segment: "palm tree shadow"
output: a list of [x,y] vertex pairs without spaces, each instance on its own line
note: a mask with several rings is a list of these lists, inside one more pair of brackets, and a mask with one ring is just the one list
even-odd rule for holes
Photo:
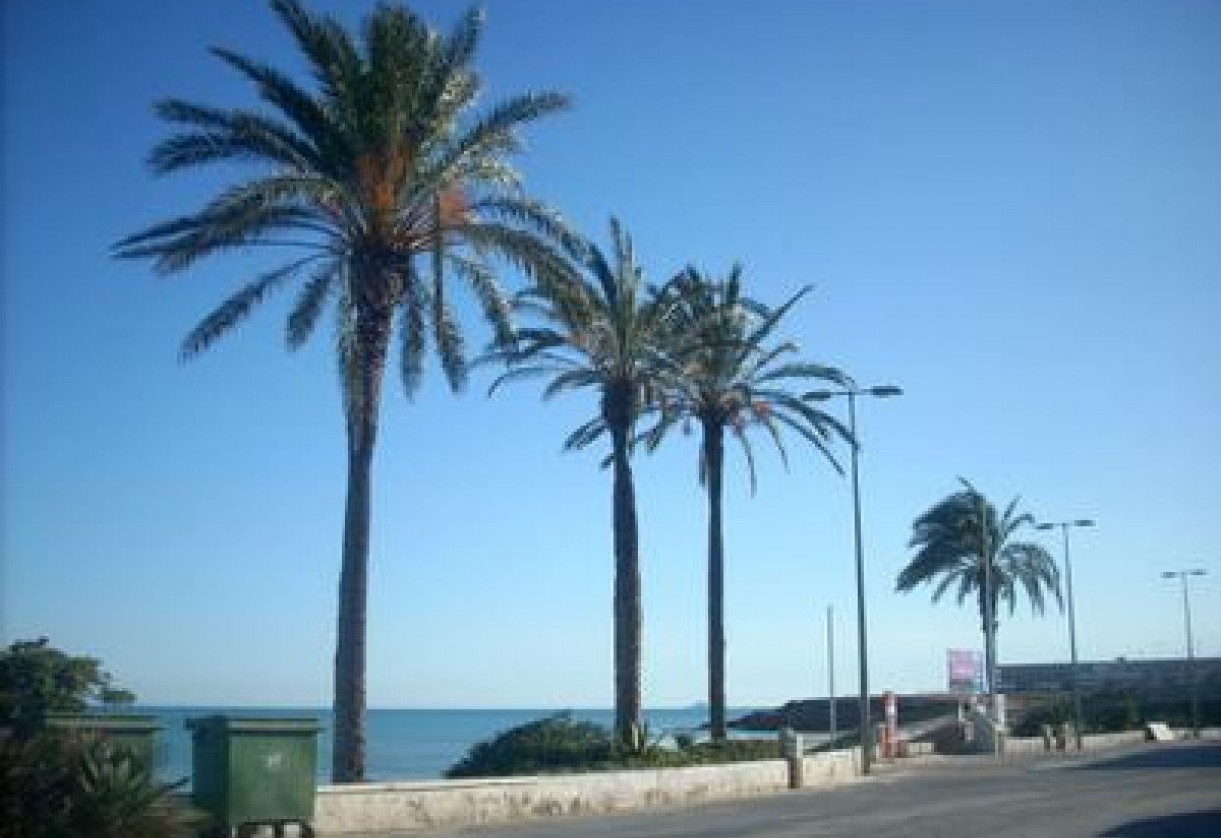
[[1103,838],[1164,838],[1169,835],[1178,838],[1211,838],[1221,834],[1221,808],[1207,811],[1157,816],[1130,821],[1098,834]]

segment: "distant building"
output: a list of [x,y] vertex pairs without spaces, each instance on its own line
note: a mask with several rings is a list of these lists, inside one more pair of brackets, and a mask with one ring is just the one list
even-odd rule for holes
[[[1166,692],[1181,694],[1191,687],[1191,668],[1184,658],[1131,660],[1120,658],[1113,661],[1078,662],[1080,688],[1084,691],[1129,691],[1151,694]],[[1003,693],[1067,692],[1072,689],[1072,665],[1066,662],[1053,663],[1003,664],[998,667],[998,690]],[[1195,658],[1195,666],[1201,694],[1221,693],[1221,657]]]

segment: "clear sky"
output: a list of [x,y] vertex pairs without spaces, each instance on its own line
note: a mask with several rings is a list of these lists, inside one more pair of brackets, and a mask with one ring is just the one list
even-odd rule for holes
[[[1209,569],[1193,596],[1199,654],[1221,655],[1221,133],[1221,4],[1207,0],[1063,2],[497,2],[491,2],[480,64],[490,84],[487,103],[525,89],[562,88],[577,100],[573,112],[534,125],[522,165],[530,188],[602,242],[610,214],[623,218],[653,279],[693,262],[715,272],[741,258],[754,295],[776,303],[805,282],[817,287],[788,323],[808,358],[842,365],[864,383],[899,383],[904,397],[859,405],[872,685],[907,690],[942,688],[947,648],[981,646],[974,609],[892,592],[914,518],[967,477],[998,503],[1018,494],[1037,516],[1098,519],[1073,540],[1079,644],[1084,659],[1182,654],[1181,592],[1158,572],[1187,565]],[[167,94],[228,106],[253,104],[252,91],[205,50],[224,44],[299,72],[289,39],[263,3],[16,0],[3,4],[3,494],[0,640],[47,634],[56,645],[97,655],[147,702],[313,704],[329,703],[345,471],[343,420],[327,329],[295,356],[282,348],[288,297],[271,301],[244,327],[189,365],[176,362],[178,340],[263,258],[234,255],[166,280],[106,256],[109,244],[151,222],[192,209],[224,182],[223,172],[155,180],[141,162],[161,132],[149,104]],[[597,453],[561,455],[561,438],[595,407],[586,395],[543,404],[529,385],[485,399],[486,373],[455,399],[436,371],[414,404],[388,388],[376,471],[368,657],[371,706],[608,706],[612,698],[610,481]],[[761,486],[753,500],[737,460],[727,479],[727,625],[730,704],[766,704],[826,691],[822,613],[836,608],[840,692],[854,690],[856,653],[850,487],[808,451],[796,451],[790,474],[760,445]],[[705,521],[692,436],[636,463],[644,576],[645,704],[683,704],[705,697]],[[1037,620],[1023,606],[998,634],[1002,662],[1067,659],[1067,623],[1059,613]],[[415,7],[442,24],[460,7],[434,0]],[[366,2],[316,2],[356,22]],[[470,344],[481,345],[488,332],[468,318]]]

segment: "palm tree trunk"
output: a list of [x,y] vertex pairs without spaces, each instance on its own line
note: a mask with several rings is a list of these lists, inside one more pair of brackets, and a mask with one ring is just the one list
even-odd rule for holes
[[703,435],[709,517],[708,522],[708,637],[710,732],[713,740],[722,741],[727,738],[726,721],[724,603],[724,562],[722,512],[723,498],[723,425],[718,421],[704,421]]
[[613,451],[613,517],[615,562],[614,607],[615,731],[617,740],[628,749],[638,750],[641,745],[641,647],[642,624],[641,585],[638,548],[638,530],[633,483],[628,446],[630,424],[623,420],[627,415],[622,405],[615,405],[619,410],[607,411],[621,421],[610,423]]
[[[996,632],[999,624],[996,618],[996,610],[997,598],[993,590],[991,613],[989,611],[982,585],[979,594],[979,604],[981,627],[984,637],[985,665],[985,687],[989,693],[995,688],[992,682],[996,672]],[[989,615],[992,619],[992,626],[990,632],[988,625]],[[993,576],[993,584],[995,587],[995,580]]]
[[337,783],[359,782],[365,779],[366,757],[366,679],[367,589],[371,508],[372,461],[375,448],[381,385],[385,367],[391,322],[390,309],[358,318],[356,363],[344,370],[356,380],[347,381],[348,478],[338,610],[334,678],[332,780]]

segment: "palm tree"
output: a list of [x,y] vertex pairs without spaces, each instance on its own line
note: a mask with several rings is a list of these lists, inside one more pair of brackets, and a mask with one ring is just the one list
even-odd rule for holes
[[996,661],[995,634],[998,627],[997,604],[1003,598],[1012,616],[1020,590],[1024,592],[1034,613],[1042,615],[1045,608],[1045,591],[1050,592],[1062,609],[1059,570],[1052,556],[1038,544],[1013,540],[1014,532],[1035,520],[1029,513],[1016,513],[1020,497],[1012,500],[1002,514],[969,482],[960,478],[964,489],[945,498],[915,520],[909,547],[917,549],[917,553],[897,577],[897,591],[908,592],[918,585],[936,582],[931,599],[936,602],[950,589],[956,587],[959,605],[971,594],[976,594],[985,641],[985,655],[989,687],[993,689]]
[[670,362],[664,369],[664,396],[658,409],[658,421],[643,437],[650,451],[656,448],[671,429],[697,420],[702,432],[698,476],[708,495],[708,638],[710,731],[714,740],[726,739],[724,598],[723,493],[724,440],[727,431],[739,443],[745,458],[753,495],[756,485],[755,460],[747,433],[750,428],[764,428],[787,468],[787,453],[781,436],[786,427],[813,445],[840,471],[827,445],[834,436],[850,437],[839,421],[805,403],[787,385],[814,379],[846,386],[849,377],[834,367],[792,360],[799,347],[789,340],[770,347],[767,343],[784,316],[810,290],[806,287],[773,311],[741,295],[741,265],[735,264],[726,278],[718,281],[690,267],[670,287],[675,313],[669,320]]
[[396,327],[401,345],[401,375],[408,398],[417,390],[430,342],[452,389],[462,388],[468,372],[464,341],[449,299],[448,280],[466,282],[499,335],[510,333],[509,302],[498,282],[492,259],[506,260],[546,287],[568,270],[561,249],[579,250],[580,243],[554,212],[521,194],[520,179],[507,158],[519,149],[518,127],[567,106],[565,96],[548,92],[516,96],[475,118],[470,111],[482,84],[472,65],[484,19],[477,9],[466,13],[448,36],[440,36],[406,8],[380,4],[366,19],[358,40],[332,17],[313,15],[296,0],[270,0],[313,71],[317,88],[312,92],[273,67],[223,48],[211,52],[253,84],[266,107],[260,110],[223,109],[170,98],[155,105],[174,132],[150,153],[149,165],[157,175],[216,164],[241,163],[257,169],[191,214],[157,224],[116,244],[118,257],[151,259],[158,273],[175,273],[210,255],[254,247],[293,254],[240,289],[200,322],[182,343],[182,358],[194,357],[242,321],[268,295],[295,280],[303,281],[286,326],[289,349],[302,346],[331,302],[336,313],[338,357],[348,444],[348,476],[335,663],[334,780],[362,780],[365,766],[365,653],[371,474],[384,370]]
[[484,358],[509,364],[510,368],[493,382],[489,394],[505,382],[548,375],[550,379],[542,394],[546,399],[570,389],[591,388],[599,395],[599,412],[569,435],[562,446],[567,450],[583,449],[606,434],[610,436],[613,485],[615,738],[631,750],[641,747],[641,603],[637,515],[631,461],[633,434],[639,414],[655,401],[668,315],[673,309],[667,298],[649,295],[629,236],[614,218],[610,221],[614,260],[608,260],[598,247],[590,245],[586,262],[588,276],[569,286],[534,287],[518,295],[517,309],[539,321],[535,326],[518,328],[511,342],[493,349]]

